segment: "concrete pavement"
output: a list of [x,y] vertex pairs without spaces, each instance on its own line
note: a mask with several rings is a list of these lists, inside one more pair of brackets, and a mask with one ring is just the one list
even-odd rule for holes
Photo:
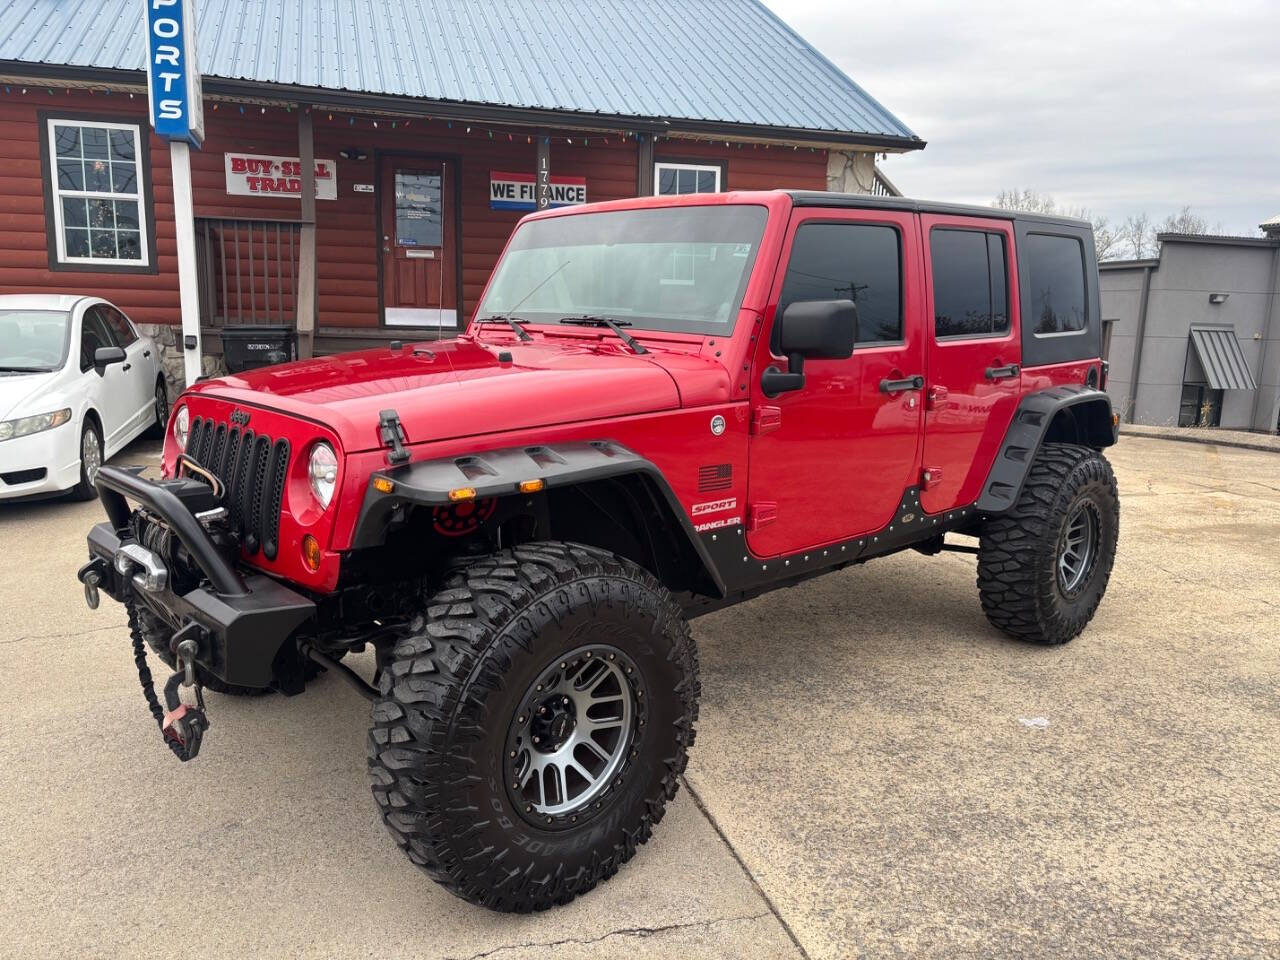
[[364,779],[366,704],[336,678],[323,678],[298,699],[210,697],[214,727],[200,759],[182,767],[163,748],[139,698],[121,607],[87,611],[73,577],[98,506],[60,501],[0,508],[0,957],[252,956],[491,957],[559,957],[1142,956],[1265,956],[1280,953],[1280,494],[1274,454],[1127,437],[1112,452],[1123,498],[1120,552],[1110,590],[1088,632],[1067,647],[1043,651],[1005,640],[985,623],[977,602],[972,556],[901,554],[694,621],[705,673],[702,719],[684,790],[652,840],[616,878],[567,907],[529,918],[493,915],[452,898],[417,873],[383,833]]

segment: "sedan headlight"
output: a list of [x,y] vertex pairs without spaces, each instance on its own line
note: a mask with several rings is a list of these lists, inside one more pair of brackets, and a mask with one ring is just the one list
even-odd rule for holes
[[174,418],[173,427],[173,433],[174,439],[180,449],[185,450],[189,434],[189,411],[184,405],[179,407]]
[[71,417],[71,408],[66,408],[57,411],[0,422],[0,441],[17,438],[51,429],[69,421]]
[[327,508],[332,499],[336,485],[337,465],[336,455],[332,447],[327,443],[320,441],[313,446],[309,457],[308,475],[312,492],[323,508]]

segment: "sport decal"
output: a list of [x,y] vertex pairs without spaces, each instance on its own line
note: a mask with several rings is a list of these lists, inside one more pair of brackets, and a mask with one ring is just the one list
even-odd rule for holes
[[710,513],[715,513],[734,509],[737,505],[736,497],[714,501],[706,502],[693,505],[691,509],[692,516],[698,516]]

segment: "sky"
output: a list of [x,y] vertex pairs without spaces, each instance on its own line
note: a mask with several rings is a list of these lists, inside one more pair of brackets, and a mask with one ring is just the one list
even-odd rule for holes
[[1114,2],[1026,0],[934,2],[922,0],[765,0],[766,4],[929,144],[925,150],[881,162],[883,171],[907,196],[986,204],[1004,189],[1030,189],[1053,196],[1061,206],[1082,207],[1117,222],[1145,210],[1156,222],[1186,206],[1228,233],[1257,236],[1257,224],[1280,213],[1280,0],[1178,0]]

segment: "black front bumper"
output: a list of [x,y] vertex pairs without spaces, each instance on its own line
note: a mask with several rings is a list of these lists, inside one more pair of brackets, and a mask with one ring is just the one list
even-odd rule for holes
[[[198,639],[197,662],[214,676],[230,684],[252,687],[267,687],[273,679],[273,665],[283,645],[303,623],[315,616],[315,603],[264,574],[240,572],[224,558],[201,523],[172,492],[165,487],[118,468],[101,467],[95,482],[109,521],[95,525],[88,535],[89,562],[77,574],[82,583],[96,578],[96,587],[121,603],[130,600],[147,605],[180,630],[193,626]],[[173,591],[171,576],[163,586],[148,588],[145,575],[126,558],[117,566],[123,548],[134,543],[127,498],[135,501],[169,525],[205,578],[198,586],[179,595]]]

